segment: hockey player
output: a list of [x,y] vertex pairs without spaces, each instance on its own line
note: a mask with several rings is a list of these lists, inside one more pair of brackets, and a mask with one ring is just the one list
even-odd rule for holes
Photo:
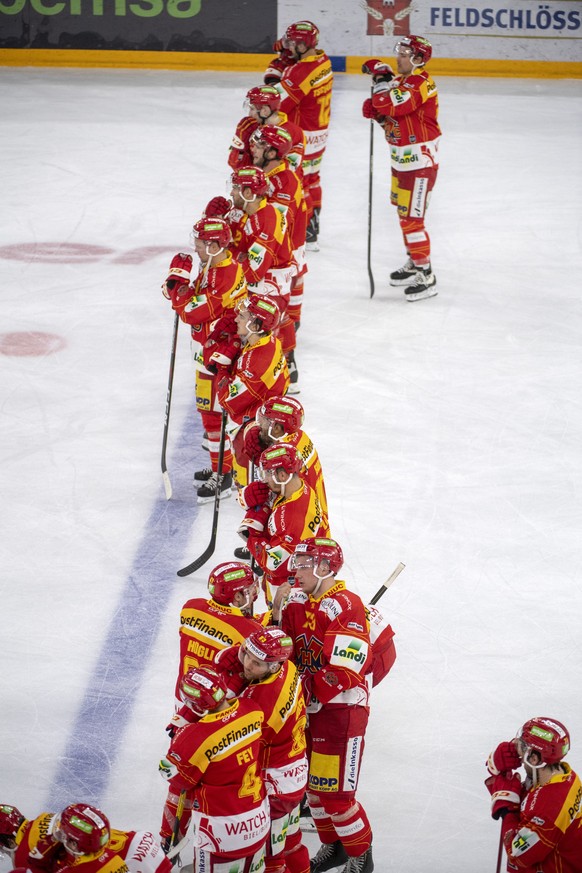
[[270,841],[267,850],[266,870],[271,873],[309,873],[309,858],[307,850],[302,844],[299,823],[299,805],[305,790],[308,769],[305,741],[305,704],[298,672],[293,663],[288,660],[293,648],[291,639],[279,628],[267,627],[251,634],[243,644],[223,651],[217,657],[217,669],[226,673],[229,681],[241,682],[242,690],[240,696],[249,699],[261,708],[264,714],[261,763],[270,807],[271,823]]
[[[166,757],[160,763],[160,772],[169,780],[170,794],[186,793],[196,830],[194,868],[195,873],[216,873],[227,869],[247,873],[264,870],[264,854],[270,826],[269,809],[260,768],[261,731],[264,718],[262,710],[249,699],[226,699],[226,681],[210,666],[189,670],[182,682],[182,693],[196,720],[179,729],[173,738]],[[169,834],[164,813],[161,835],[165,840]]]
[[250,136],[260,127],[266,125],[278,126],[283,128],[290,134],[292,141],[292,146],[287,155],[286,159],[290,166],[302,178],[302,165],[305,149],[305,135],[299,125],[290,122],[286,113],[280,112],[281,95],[278,89],[271,86],[266,85],[259,87],[253,87],[247,93],[245,100],[245,106],[249,113],[239,121],[229,152],[228,164],[233,170],[253,163],[250,147]]
[[310,537],[297,544],[289,564],[296,580],[282,613],[281,627],[292,638],[294,646],[293,659],[301,674],[309,716],[308,735],[311,749],[318,754],[311,754],[308,790],[309,805],[322,845],[311,862],[311,873],[321,873],[343,864],[343,873],[369,873],[373,870],[371,826],[362,805],[355,799],[369,711],[369,685],[366,677],[372,667],[372,656],[366,610],[360,598],[335,578],[343,564],[342,549],[333,539]]
[[[501,743],[489,756],[487,767],[491,775],[485,783],[491,793],[492,815],[494,819],[502,818],[502,839],[507,855],[507,871],[543,871],[547,873],[579,873],[582,869],[582,785],[580,779],[564,760],[570,748],[570,737],[564,725],[555,719],[536,717],[527,721],[513,740]],[[523,766],[526,777],[523,783],[515,771]]]
[[270,397],[256,412],[256,422],[246,426],[243,437],[245,450],[257,466],[263,451],[276,443],[287,443],[296,447],[305,463],[300,475],[316,493],[323,511],[327,515],[327,501],[321,463],[317,452],[311,439],[302,429],[304,417],[304,408],[295,397]]
[[[219,383],[218,400],[236,424],[243,425],[254,419],[257,408],[271,396],[285,394],[289,385],[289,373],[279,340],[272,334],[279,322],[279,311],[274,300],[250,293],[237,307],[236,323],[237,335],[242,345],[241,351],[233,366],[219,370],[224,376]],[[247,483],[249,460],[243,449],[243,433],[241,429],[234,440],[234,448],[237,464],[237,481],[241,486]]]
[[217,397],[217,382],[216,371],[211,357],[208,369],[204,362],[202,348],[208,339],[212,325],[246,293],[246,286],[241,265],[234,261],[229,249],[232,239],[230,227],[222,218],[200,219],[194,224],[192,234],[195,249],[200,261],[200,268],[195,279],[190,282],[191,256],[180,254],[175,256],[170,266],[170,273],[163,287],[164,292],[183,321],[191,326],[192,348],[196,371],[196,405],[201,417],[204,430],[207,434],[211,467],[194,473],[194,482],[198,489],[198,504],[213,500],[218,486],[221,498],[230,496],[232,481],[232,457],[230,441],[226,436],[220,481],[218,475],[218,461],[220,446],[221,412]]
[[[252,606],[257,597],[257,586],[252,572],[247,564],[234,561],[219,564],[210,573],[208,579],[209,600],[199,597],[188,600],[183,606],[180,615],[179,641],[180,649],[180,658],[176,689],[177,708],[182,707],[181,681],[189,669],[213,663],[218,652],[246,639],[258,626],[252,618]],[[174,726],[181,724],[179,717]]]
[[82,869],[88,873],[123,871],[130,873],[170,873],[172,866],[152,833],[131,831],[112,830],[107,818],[98,808],[82,803],[72,803],[59,814],[45,813],[28,822],[15,807],[0,804],[0,848],[9,854],[14,865],[38,873],[52,873],[57,870]]
[[7,804],[0,804],[0,856],[7,855],[14,867],[26,868],[33,873],[50,873],[54,866],[58,857],[62,852],[62,846],[54,839],[52,834],[56,815],[50,812],[46,812],[28,821],[18,808]]
[[[243,151],[236,147],[236,142],[242,147],[242,140],[235,135],[231,149],[231,157],[235,167],[253,163],[253,156],[251,152],[251,135],[259,133],[265,126],[282,128],[291,138],[291,145],[284,157],[285,162],[297,176],[301,184],[305,213],[299,225],[293,228],[292,233],[293,256],[297,266],[291,282],[291,291],[287,313],[290,319],[296,326],[300,323],[304,284],[304,277],[307,272],[307,266],[305,258],[305,237],[307,229],[307,200],[305,196],[302,164],[305,150],[305,137],[301,128],[289,120],[287,114],[280,111],[281,95],[276,88],[269,86],[251,88],[247,94],[249,114],[254,121],[253,126],[249,126],[249,118],[242,119],[239,125],[244,125],[245,134],[240,133],[244,140]],[[273,202],[275,192],[270,190],[269,197]],[[285,205],[279,197],[278,206]],[[232,158],[235,153],[237,158]]]
[[327,536],[329,532],[327,515],[323,510],[316,493],[302,478],[303,460],[295,446],[279,442],[263,452],[259,461],[259,474],[262,481],[252,483],[240,491],[239,500],[247,511],[238,531],[264,574],[262,582],[268,606],[273,602],[278,587],[286,581],[290,575],[289,560],[297,543],[309,535]]
[[270,183],[261,167],[249,166],[233,172],[231,194],[235,209],[230,211],[227,218],[231,223],[237,249],[237,256],[242,265],[248,291],[266,296],[273,296],[280,310],[284,311],[289,301],[291,280],[296,267],[293,257],[291,239],[288,222],[282,210],[268,200]]
[[[250,147],[254,164],[263,170],[269,182],[269,202],[276,206],[286,217],[291,242],[293,261],[293,268],[276,278],[280,285],[288,287],[289,295],[286,299],[290,304],[283,309],[279,335],[289,368],[291,381],[289,393],[299,393],[297,369],[294,352],[296,345],[295,322],[300,321],[303,280],[306,271],[305,246],[307,223],[307,209],[300,178],[291,168],[286,159],[293,142],[288,132],[283,127],[265,126],[257,129],[250,138]],[[287,311],[293,303],[292,315]]]
[[437,295],[436,278],[432,272],[430,240],[425,227],[425,215],[438,172],[438,149],[441,132],[438,122],[438,100],[436,84],[424,68],[432,56],[432,47],[426,39],[413,35],[400,39],[395,48],[398,75],[394,74],[389,65],[378,59],[369,59],[361,69],[373,77],[373,96],[365,101],[362,109],[364,117],[377,120],[383,128],[390,150],[392,173],[391,203],[396,206],[408,260],[402,268],[391,273],[390,284],[396,286],[405,286],[404,292],[407,300],[414,301]]
[[309,224],[307,234],[307,249],[314,251],[318,250],[319,219],[322,200],[320,173],[321,164],[327,141],[333,81],[331,61],[324,51],[318,49],[319,30],[311,21],[297,21],[288,27],[283,37],[275,46],[280,55],[271,62],[265,74],[265,82],[279,88],[282,96],[281,110],[287,114],[290,120],[302,128],[306,137],[305,157],[303,162],[304,184],[309,210]]

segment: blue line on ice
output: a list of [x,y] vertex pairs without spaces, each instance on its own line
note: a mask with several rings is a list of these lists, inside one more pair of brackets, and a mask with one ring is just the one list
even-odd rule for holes
[[[197,462],[203,467],[209,460],[199,448],[201,433],[199,417],[189,412],[176,445],[168,448],[168,467],[175,495],[169,502],[161,495],[155,502],[139,543],[132,566],[116,606],[95,667],[89,678],[82,703],[49,791],[47,809],[58,810],[72,802],[80,800],[98,805],[107,788],[111,769],[114,763],[135,702],[173,585],[177,580],[176,571],[197,556],[185,552],[198,510],[190,478]],[[161,471],[152,469],[152,478],[159,477],[160,494],[163,495]]]

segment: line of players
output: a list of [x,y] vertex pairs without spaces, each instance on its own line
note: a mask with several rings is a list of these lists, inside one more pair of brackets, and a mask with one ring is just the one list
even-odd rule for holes
[[[305,267],[303,249],[307,226],[316,244],[321,194],[319,175],[331,100],[331,64],[317,48],[317,27],[308,21],[289,27],[267,72],[268,85],[249,91],[249,118],[240,122],[230,153],[233,203],[214,197],[192,231],[201,269],[192,280],[192,256],[180,254],[173,259],[163,290],[182,320],[191,325],[197,366],[196,398],[208,439],[212,469],[196,473],[200,502],[229,494],[234,466],[245,516],[238,530],[259,573],[269,610],[259,622],[251,616],[258,589],[253,570],[242,561],[219,565],[209,576],[210,599],[197,598],[185,604],[180,619],[180,670],[176,687],[178,706],[168,729],[172,743],[159,769],[170,782],[160,833],[165,855],[151,834],[113,831],[104,813],[88,804],[73,804],[58,815],[47,812],[30,822],[14,807],[0,806],[0,844],[13,855],[15,867],[46,873],[71,866],[132,873],[167,873],[193,817],[195,822],[195,873],[319,873],[339,866],[347,873],[372,873],[371,826],[355,796],[364,744],[371,686],[388,672],[395,658],[391,628],[378,610],[369,609],[335,577],[344,562],[340,546],[330,538],[321,462],[311,440],[302,429],[304,407],[288,393]],[[306,792],[322,846],[312,861],[300,837],[300,802]],[[238,434],[225,450],[222,475],[218,470],[221,410],[225,408]],[[282,111],[286,101],[308,107],[306,134]],[[251,465],[257,466],[261,481],[248,481]],[[278,91],[271,86],[277,74],[282,79]]]
[[[181,616],[177,714],[168,728],[173,741],[160,770],[170,781],[160,834],[167,849],[185,839],[191,817],[195,819],[195,870],[266,870],[270,873],[318,873],[340,867],[348,873],[373,871],[371,824],[355,796],[367,722],[371,683],[386,674],[394,659],[393,632],[380,612],[375,610],[375,647],[370,640],[370,613],[336,576],[343,562],[340,546],[331,539],[321,464],[313,443],[302,429],[304,410],[292,393],[298,391],[294,353],[305,271],[305,241],[316,245],[321,197],[319,170],[329,118],[332,77],[330,60],[317,48],[317,28],[310,22],[299,22],[289,27],[268,70],[265,85],[247,92],[248,116],[239,121],[229,155],[232,202],[215,196],[192,231],[201,269],[192,283],[190,256],[176,255],[163,288],[182,320],[190,324],[197,351],[196,398],[208,439],[211,467],[195,473],[199,503],[230,493],[233,469],[245,515],[238,531],[246,544],[234,556],[252,559],[252,569],[242,561],[220,564],[209,576],[210,601],[199,597],[185,603]],[[308,786],[309,804],[322,846],[312,861],[301,841],[299,804]],[[237,432],[225,446],[222,472],[218,468],[223,408]],[[251,614],[257,595],[256,574],[260,575],[268,610],[259,625]]]
[[[256,410],[267,398],[300,392],[295,357],[296,333],[300,324],[306,261],[306,237],[312,247],[316,245],[321,199],[320,167],[327,137],[333,77],[329,57],[317,47],[319,31],[311,21],[300,21],[289,26],[283,38],[274,45],[278,53],[265,72],[265,85],[250,88],[246,98],[248,115],[239,121],[228,155],[231,174],[231,201],[221,196],[212,198],[191,231],[200,266],[195,272],[190,254],[178,253],[173,259],[162,290],[183,322],[190,324],[196,375],[196,404],[206,436],[211,466],[194,474],[199,503],[213,501],[218,488],[221,498],[229,496],[234,472],[238,484],[246,485],[249,460],[243,451],[241,426],[255,419]],[[229,423],[221,472],[218,468],[222,408],[228,411]]]

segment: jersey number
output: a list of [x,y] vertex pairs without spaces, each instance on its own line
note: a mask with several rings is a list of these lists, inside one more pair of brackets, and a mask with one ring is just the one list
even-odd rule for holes
[[320,128],[324,128],[328,126],[330,117],[331,91],[328,94],[324,95],[317,100],[319,107],[319,124]]
[[243,797],[248,796],[252,797],[255,802],[259,802],[261,798],[261,782],[256,775],[256,761],[248,766],[243,777],[241,787],[238,792],[238,796],[242,798]]

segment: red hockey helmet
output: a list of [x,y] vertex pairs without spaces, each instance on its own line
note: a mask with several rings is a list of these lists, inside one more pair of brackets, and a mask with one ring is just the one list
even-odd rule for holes
[[305,566],[305,559],[311,558],[313,567],[316,569],[322,560],[328,562],[331,574],[336,575],[340,570],[343,565],[343,555],[340,545],[334,540],[329,538],[315,537],[305,539],[296,545],[294,553],[291,557],[289,565],[291,569],[297,569],[297,561],[301,559],[301,566]]
[[408,50],[410,57],[421,56],[423,65],[429,62],[432,56],[432,47],[429,41],[422,37],[415,35],[411,35],[407,37],[401,37],[396,45],[394,50],[396,54]]
[[317,46],[319,38],[319,30],[313,22],[306,20],[302,20],[289,25],[282,40],[282,44],[284,48],[290,48],[290,44],[304,43],[309,50]]
[[293,645],[292,639],[280,628],[276,627],[267,627],[251,634],[244,642],[244,650],[250,655],[266,663],[279,663],[285,661],[292,655]]
[[15,845],[14,839],[25,817],[16,807],[5,804],[0,804],[0,855],[2,848],[13,849]]
[[301,471],[304,463],[301,455],[295,446],[285,443],[276,443],[261,454],[259,462],[260,474],[263,479],[266,472],[274,472],[280,469],[284,470],[289,477]]
[[275,150],[279,158],[284,158],[289,152],[294,144],[291,135],[284,128],[266,125],[258,128],[254,131],[250,138],[250,146],[256,145],[263,148]]
[[247,312],[252,318],[252,320],[258,322],[260,326],[260,332],[266,333],[274,330],[279,323],[280,317],[280,311],[276,303],[272,300],[251,292],[247,297],[243,298],[237,305],[237,313]]
[[[570,746],[570,739],[568,731],[562,723],[554,719],[543,717],[534,717],[526,722],[519,733],[517,738],[519,743],[523,744],[527,749],[536,751],[540,756],[543,764],[548,765],[557,764],[568,753]],[[528,764],[526,751],[524,758]]]
[[203,665],[189,670],[181,679],[181,691],[183,700],[195,714],[201,717],[216,709],[226,695],[227,687],[225,678],[209,665]]
[[105,848],[110,838],[110,824],[105,814],[95,807],[81,803],[73,803],[66,807],[57,818],[54,827],[54,837],[63,844],[68,853],[77,857],[83,855],[96,854]]
[[217,217],[215,218],[204,218],[196,222],[193,227],[192,236],[205,242],[216,242],[222,250],[230,244],[232,238],[232,234],[229,224],[223,219]]
[[268,180],[261,168],[253,166],[247,166],[235,169],[231,177],[232,186],[241,189],[250,188],[252,193],[256,196],[263,196],[268,193],[269,184]]
[[218,564],[211,572],[208,579],[208,589],[214,601],[225,606],[231,605],[237,592],[243,593],[255,585],[253,573],[249,565],[245,563],[235,561]]
[[304,420],[304,409],[301,403],[293,397],[284,396],[268,398],[259,409],[257,413],[257,418],[260,416],[271,422],[277,422],[283,426],[285,434],[290,434],[294,433],[301,428]]
[[247,91],[246,100],[249,105],[258,108],[266,106],[273,112],[278,111],[281,103],[281,94],[277,89],[271,86],[266,86],[256,87],[256,86]]

